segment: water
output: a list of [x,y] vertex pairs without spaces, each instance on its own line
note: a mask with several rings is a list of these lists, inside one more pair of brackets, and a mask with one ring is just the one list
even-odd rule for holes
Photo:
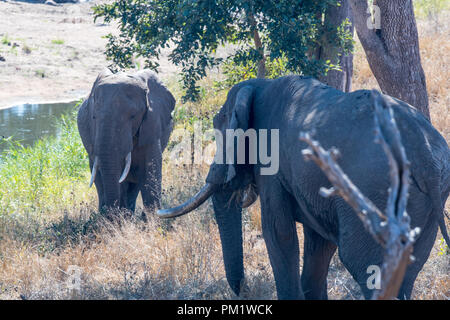
[[[24,104],[5,109],[0,109],[0,138],[4,137],[6,138],[12,136],[12,141],[19,141],[24,145],[28,146],[33,144],[37,140],[45,136],[58,134],[56,126],[57,119],[73,110],[77,102],[70,102],[68,103],[34,104]],[[0,153],[7,147],[7,143],[0,143]]]

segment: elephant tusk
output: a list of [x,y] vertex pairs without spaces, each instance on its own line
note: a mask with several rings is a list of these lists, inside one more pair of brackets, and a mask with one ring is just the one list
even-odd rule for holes
[[92,186],[94,182],[97,171],[98,165],[98,157],[96,156],[94,160],[94,162],[92,170],[91,179],[90,181],[89,188],[92,187]]
[[119,183],[122,183],[126,178],[129,172],[131,164],[131,152],[129,152],[126,158],[126,162],[124,170],[119,180]]
[[173,208],[157,210],[157,215],[161,218],[171,218],[180,216],[188,213],[196,209],[202,204],[213,194],[216,189],[216,185],[211,184],[207,182],[204,187],[195,195],[190,199],[181,205]]

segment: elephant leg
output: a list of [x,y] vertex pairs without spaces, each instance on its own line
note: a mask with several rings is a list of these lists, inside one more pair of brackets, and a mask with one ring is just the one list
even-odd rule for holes
[[413,254],[415,261],[409,265],[405,273],[404,279],[398,295],[398,299],[410,299],[414,284],[418,274],[428,259],[429,256],[435,242],[438,228],[438,221],[436,216],[432,211],[432,207],[429,196],[419,190],[415,183],[412,183],[410,187],[410,193],[408,201],[407,211],[411,218],[411,228],[419,227],[421,229],[419,235],[414,244]]
[[278,180],[264,176],[259,176],[258,187],[260,191],[262,229],[276,284],[278,299],[303,299],[304,297],[301,287],[299,269],[299,246],[295,219],[294,221],[295,202],[291,195],[284,189]]
[[139,193],[139,189],[138,184],[133,183],[129,183],[128,185],[127,194],[127,200],[126,205],[127,209],[134,213],[136,205],[136,200]]
[[[374,293],[373,289],[369,288],[367,281],[371,273],[369,273],[367,268],[371,265],[375,265],[381,267],[383,259],[383,249],[378,245],[373,244],[369,234],[365,231],[363,235],[359,232],[354,232],[352,241],[344,241],[339,247],[339,254],[342,262],[353,277],[358,283],[366,299],[370,299]],[[413,255],[416,259],[414,263],[408,266],[398,296],[399,299],[410,299],[414,284],[418,274],[427,260],[434,243],[438,227],[436,219],[430,218],[421,232],[421,236],[417,240],[414,246]]]
[[145,178],[143,185],[141,186],[141,190],[144,207],[145,212],[152,212],[155,210],[160,208],[161,190],[161,182],[162,156],[159,148],[157,149],[151,160],[147,161],[146,165]]
[[372,286],[373,271],[368,267],[373,266],[381,269],[384,256],[384,250],[365,229],[361,221],[354,211],[348,205],[343,199],[336,200],[338,208],[337,210],[339,219],[339,237],[338,241],[339,251],[338,251],[340,259],[345,267],[360,287],[365,299],[370,299],[375,289]]
[[405,273],[404,279],[398,295],[398,299],[410,299],[414,284],[418,274],[427,260],[435,242],[436,237],[438,228],[438,224],[435,217],[430,217],[427,222],[426,226],[421,231],[419,236],[414,245],[413,255],[415,259],[413,263],[409,265]]
[[136,199],[139,192],[139,189],[137,184],[128,182],[123,182],[121,185],[120,208],[123,208],[128,210],[130,215],[131,215],[135,212]]
[[327,276],[330,262],[336,250],[337,246],[332,242],[325,239],[308,226],[303,225],[304,235],[304,249],[303,268],[301,278],[302,288],[306,299],[315,300],[323,300],[328,299],[327,292]]

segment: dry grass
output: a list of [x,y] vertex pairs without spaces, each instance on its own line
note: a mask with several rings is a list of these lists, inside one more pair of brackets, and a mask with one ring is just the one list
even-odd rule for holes
[[[208,203],[189,215],[170,221],[162,221],[152,216],[146,225],[137,218],[130,220],[120,219],[120,226],[112,224],[95,214],[96,208],[95,191],[83,188],[83,202],[61,211],[56,211],[48,222],[2,220],[4,233],[0,235],[0,299],[226,299],[235,298],[227,285],[223,268],[220,240],[213,216],[212,205]],[[440,29],[429,27],[424,23],[420,23],[420,39],[423,63],[427,78],[433,123],[449,141],[449,59],[448,24]],[[255,204],[244,213],[244,255],[246,270],[247,286],[242,298],[263,299],[276,299],[273,277],[261,231],[259,205]],[[450,295],[449,255],[439,255],[441,247],[439,234],[429,259],[417,280],[413,294],[413,299],[448,299]],[[195,192],[203,183],[207,167],[176,166],[168,162],[168,155],[166,151],[163,176],[163,205],[168,206],[182,202]],[[362,299],[358,287],[335,255],[330,266],[329,283],[329,298],[334,299]],[[355,55],[354,89],[378,87],[360,48]],[[69,290],[67,284],[71,276],[67,272],[72,265],[81,269],[81,290]],[[225,95],[204,104],[210,108],[218,108]],[[201,117],[204,110],[200,107],[191,111],[194,116]],[[302,248],[302,227],[298,224],[299,240]],[[25,239],[18,234],[24,232],[31,235]]]

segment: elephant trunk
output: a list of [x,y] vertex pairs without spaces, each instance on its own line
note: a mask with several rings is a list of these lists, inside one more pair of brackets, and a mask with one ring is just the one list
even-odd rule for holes
[[228,283],[237,296],[239,295],[244,277],[243,254],[242,221],[242,209],[239,202],[232,200],[233,190],[225,190],[211,183],[207,183],[196,195],[178,207],[160,210],[157,211],[158,216],[162,218],[171,218],[183,215],[193,210],[199,206],[212,195],[212,198],[216,220],[219,230],[221,240],[224,263]]
[[240,294],[241,286],[244,279],[243,250],[242,225],[242,210],[236,201],[230,201],[233,191],[221,191],[214,193],[212,197],[215,214],[219,230],[222,246],[223,257],[227,280],[231,288],[237,296]]
[[[101,173],[103,188],[104,203],[107,208],[120,207],[120,183],[125,180],[129,172],[131,164],[131,145],[127,152],[121,156],[122,152],[118,142],[115,126],[111,125],[112,121],[107,121],[107,119],[102,119],[103,125],[97,127],[97,131],[95,137],[94,154],[95,152],[94,168],[97,167],[97,171]],[[95,179],[94,173],[97,173],[93,171],[93,179]]]
[[244,194],[243,201],[236,201],[233,196],[234,190],[226,188],[224,184],[224,178],[226,171],[226,166],[212,165],[204,187],[193,197],[180,206],[173,208],[161,210],[157,212],[158,216],[164,218],[180,216],[194,210],[211,196],[214,208],[215,215],[219,230],[221,241],[225,269],[228,283],[236,295],[240,294],[242,283],[244,279],[243,250],[242,223],[242,206],[247,206],[254,201],[255,196],[250,194]]
[[120,165],[111,159],[114,159],[112,154],[111,156],[100,157],[101,166],[100,167],[103,183],[103,187],[106,207],[110,208],[119,206],[120,198],[120,192],[119,175],[121,170],[119,166]]

